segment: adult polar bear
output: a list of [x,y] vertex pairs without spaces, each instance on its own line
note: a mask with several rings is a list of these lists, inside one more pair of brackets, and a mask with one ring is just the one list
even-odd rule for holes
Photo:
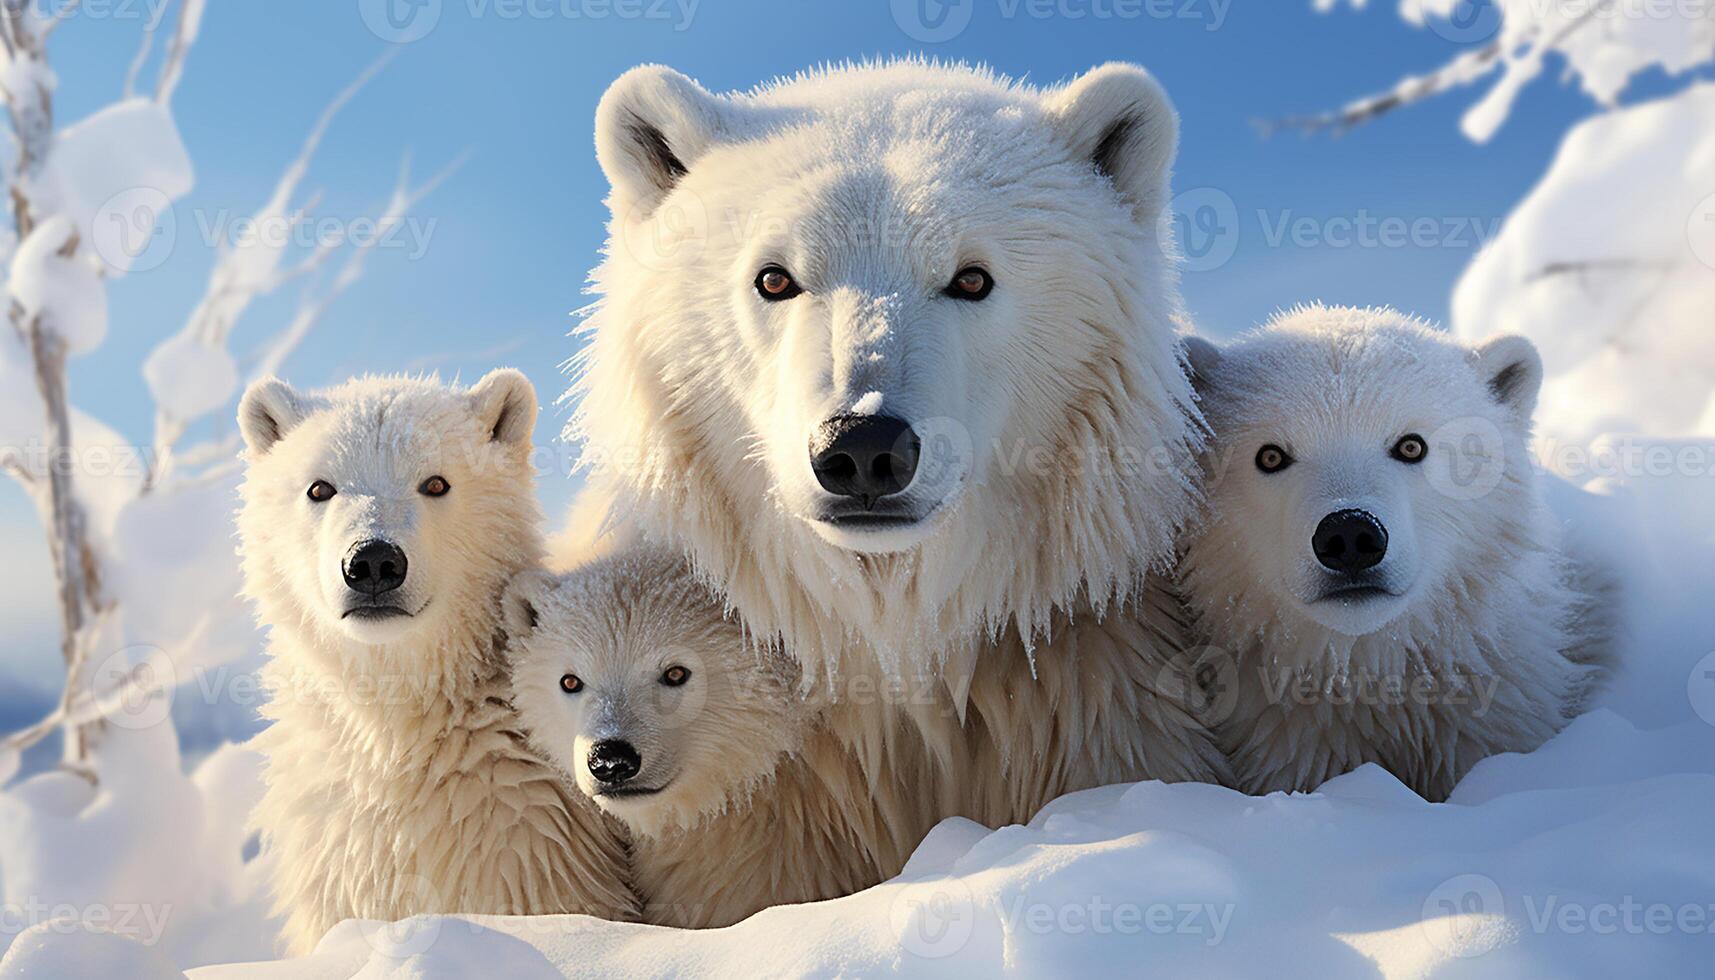
[[897,804],[902,848],[913,847],[924,823],[956,812],[991,824],[1028,819],[1044,802],[1072,789],[1143,778],[1222,779],[1225,766],[1195,711],[1175,657],[1180,629],[1150,578],[1194,504],[1194,451],[1200,427],[1173,336],[1179,305],[1174,257],[1159,232],[1178,125],[1163,91],[1140,67],[1106,64],[1063,86],[1039,91],[978,69],[907,61],[819,70],[742,94],[715,95],[667,67],[638,67],[614,82],[597,109],[597,155],[611,183],[608,257],[592,276],[597,293],[569,436],[583,439],[592,480],[647,532],[681,544],[757,635],[780,638],[838,703],[838,726]]

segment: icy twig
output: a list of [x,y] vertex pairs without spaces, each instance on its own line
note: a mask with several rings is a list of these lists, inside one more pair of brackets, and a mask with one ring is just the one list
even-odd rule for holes
[[137,92],[138,81],[152,51],[157,32],[170,0],[160,8],[159,14],[146,24],[136,52],[128,68],[123,90],[123,97],[127,99],[134,97]]
[[1581,276],[1589,273],[1668,272],[1675,268],[1676,263],[1663,260],[1617,259],[1550,262],[1533,271],[1524,278],[1524,282],[1531,283],[1562,276]]
[[185,62],[200,30],[200,24],[204,8],[204,0],[184,0],[180,7],[179,15],[174,34],[165,53],[155,99],[164,105],[170,103],[178,85],[182,79]]
[[[1404,78],[1388,91],[1359,99],[1340,109],[1314,115],[1255,121],[1254,125],[1265,138],[1285,130],[1295,130],[1309,135],[1325,131],[1339,135],[1401,109],[1457,88],[1469,85],[1498,69],[1509,51],[1504,38],[1498,38],[1484,46],[1461,54],[1433,72]],[[1515,46],[1542,49],[1556,48],[1571,35],[1605,12],[1614,0],[1599,0],[1541,44],[1534,34],[1517,39]]]
[[[331,282],[323,291],[306,293],[293,319],[284,330],[265,346],[252,373],[253,378],[277,373],[284,361],[321,319],[334,300],[360,279],[369,253],[384,236],[376,235],[354,246]],[[401,167],[400,177],[389,202],[377,220],[378,227],[387,228],[405,219],[409,212],[462,166],[465,158],[460,157],[421,186],[410,187],[408,159]]]
[[[238,320],[257,298],[271,293],[286,282],[314,273],[330,256],[338,242],[322,242],[303,263],[280,270],[278,256],[265,257],[260,263],[249,250],[223,242],[204,294],[179,332],[164,343],[186,337],[210,347],[225,347]],[[251,218],[259,227],[281,222],[295,228],[304,218],[304,208],[293,209],[291,204],[323,139],[341,110],[385,67],[393,55],[385,55],[374,62],[332,99],[313,126],[293,161],[286,167],[265,204]],[[175,448],[193,419],[180,419],[164,411],[157,412],[150,466],[143,483],[143,493],[152,492],[172,465]]]

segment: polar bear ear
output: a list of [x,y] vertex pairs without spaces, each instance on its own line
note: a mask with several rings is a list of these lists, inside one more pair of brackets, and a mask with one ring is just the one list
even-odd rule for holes
[[1170,101],[1158,82],[1140,66],[1118,62],[1101,65],[1044,97],[1059,134],[1100,173],[1111,180],[1116,190],[1132,205],[1138,222],[1153,225],[1168,199],[1169,172],[1177,150],[1178,120]]
[[1204,338],[1192,335],[1185,335],[1180,338],[1187,373],[1200,398],[1205,394],[1212,384],[1212,373],[1222,359],[1222,353],[1219,347]]
[[256,381],[250,385],[242,397],[238,409],[238,422],[241,435],[250,452],[255,456],[263,456],[306,416],[307,412],[299,395],[291,386],[278,378],[268,377]]
[[489,372],[471,388],[467,396],[474,412],[495,443],[529,446],[538,410],[538,401],[534,388],[525,375],[515,369],[503,368]]
[[542,602],[554,585],[554,578],[543,569],[531,568],[517,573],[508,584],[502,595],[501,611],[503,624],[509,637],[524,636],[535,630],[539,622],[539,612]]
[[1513,410],[1520,418],[1528,420],[1533,414],[1544,377],[1544,368],[1538,351],[1528,339],[1515,335],[1503,335],[1490,340],[1476,348],[1471,355],[1473,363],[1496,402]]
[[661,65],[643,65],[627,71],[610,86],[599,103],[596,116],[596,143],[598,160],[613,189],[609,203],[615,215],[648,215],[685,175],[689,167],[714,141],[722,128],[722,100],[685,75]]

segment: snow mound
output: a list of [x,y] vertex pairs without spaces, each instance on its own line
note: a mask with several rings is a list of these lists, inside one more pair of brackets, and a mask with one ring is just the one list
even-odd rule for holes
[[[0,966],[0,977],[155,977],[163,963],[197,964],[265,955],[272,947],[273,925],[267,920],[259,875],[242,857],[248,810],[260,794],[260,759],[248,750],[229,748],[215,753],[190,777],[182,771],[173,728],[144,714],[112,714],[96,761],[99,789],[79,775],[57,770],[30,778],[0,794],[0,892],[6,897],[0,942],[12,944]],[[91,972],[35,966],[14,974],[19,961],[29,964],[104,964]]]
[[88,926],[74,919],[57,919],[35,925],[19,936],[0,967],[0,980],[40,980],[46,978],[97,977],[123,977],[129,980],[182,980],[186,975],[159,954],[131,939]]
[[1606,711],[1584,716],[1545,749],[1530,756],[1501,756],[1479,765],[1453,803],[1429,805],[1380,769],[1367,767],[1327,783],[1318,793],[1251,798],[1212,785],[1143,783],[1088,791],[1059,799],[1028,825],[990,831],[957,819],[937,827],[899,878],[843,900],[768,910],[726,930],[686,932],[573,917],[418,917],[393,926],[350,922],[331,932],[310,957],[279,963],[190,970],[192,980],[262,977],[452,977],[478,971],[504,976],[904,974],[966,976],[1006,971],[1036,976],[1123,972],[1165,976],[1396,977],[1455,971],[1459,977],[1697,975],[1706,967],[1715,924],[1715,871],[1705,828],[1715,805],[1715,727],[1698,722],[1650,733]]
[[1471,341],[1499,332],[1521,333],[1538,345],[1548,370],[1539,413],[1541,431],[1554,439],[1580,444],[1603,432],[1647,432],[1655,436],[1715,435],[1715,349],[1706,341],[1715,315],[1715,84],[1700,84],[1674,97],[1596,116],[1571,130],[1546,174],[1462,276],[1452,301],[1455,332]]

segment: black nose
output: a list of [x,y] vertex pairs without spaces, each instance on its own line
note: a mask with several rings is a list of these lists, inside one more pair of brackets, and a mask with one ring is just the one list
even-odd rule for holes
[[619,786],[637,775],[641,767],[641,756],[628,741],[613,739],[598,741],[591,748],[587,761],[587,766],[592,776],[605,786]]
[[373,538],[354,545],[343,562],[342,568],[345,584],[354,591],[373,597],[398,589],[407,577],[408,562],[404,551],[390,542]]
[[1347,509],[1325,516],[1315,531],[1312,542],[1315,555],[1322,565],[1333,571],[1349,574],[1372,568],[1380,563],[1386,554],[1388,539],[1387,530],[1377,518],[1363,510]]
[[812,468],[821,486],[830,493],[861,500],[867,510],[877,499],[901,492],[910,485],[916,473],[921,447],[920,440],[906,421],[889,416],[841,415],[824,422],[812,446]]

